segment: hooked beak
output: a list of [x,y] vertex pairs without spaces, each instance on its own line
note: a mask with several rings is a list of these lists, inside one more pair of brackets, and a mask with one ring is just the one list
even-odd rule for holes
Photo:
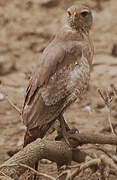
[[73,17],[73,21],[75,24],[77,18],[78,21],[79,16],[78,18],[78,13],[75,11],[74,10]]

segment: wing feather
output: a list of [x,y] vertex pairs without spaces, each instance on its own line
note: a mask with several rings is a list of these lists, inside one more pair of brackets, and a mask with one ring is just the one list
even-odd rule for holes
[[40,87],[45,83],[47,83],[50,77],[56,70],[58,64],[64,59],[65,53],[64,49],[60,46],[58,44],[53,46],[53,43],[46,48],[39,61],[33,73],[32,73],[33,75],[30,80],[29,83],[28,87],[26,91],[26,95],[24,103],[24,107],[26,104],[29,105],[32,103],[35,96],[35,95]]
[[53,41],[45,50],[42,55],[37,65],[35,70],[33,71],[32,76],[29,82],[28,89],[27,87],[26,94],[24,104],[22,112],[22,117],[25,125],[30,129],[44,124],[49,122],[55,118],[61,113],[64,103],[65,99],[69,92],[67,91],[68,75],[72,68],[76,62],[76,61],[80,61],[82,56],[82,50],[81,46],[78,45],[78,42],[72,42],[72,44],[67,44],[65,48],[61,42],[61,44],[57,43],[57,44]]

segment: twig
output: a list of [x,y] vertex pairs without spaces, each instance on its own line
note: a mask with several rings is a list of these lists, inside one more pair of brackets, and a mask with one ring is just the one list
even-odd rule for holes
[[31,167],[27,166],[29,165],[21,164],[22,163],[18,164],[18,165],[26,168],[30,170],[35,174],[39,176],[43,176],[48,178],[52,180],[57,180],[55,178],[51,176],[44,173],[40,173]]
[[117,166],[113,161],[112,159],[108,158],[103,155],[101,157],[101,161],[113,169],[115,169],[117,172]]
[[106,94],[105,98],[100,89],[98,89],[98,91],[105,104],[107,108],[108,114],[108,119],[111,130],[113,135],[116,136],[116,135],[113,128],[111,120],[111,106],[112,98],[113,97],[109,96],[109,92],[108,94],[106,90]]
[[111,120],[111,110],[110,106],[111,105],[107,106],[108,114],[108,119],[112,133],[115,137],[116,135],[114,131]]
[[115,175],[113,176],[117,176],[117,171],[113,170],[115,169],[110,168],[109,170],[110,174]]
[[[93,133],[87,133],[89,134],[82,133],[77,134],[79,135],[75,134],[71,135],[71,139],[75,141],[76,141],[76,145],[78,146],[79,145],[88,144],[86,143],[95,144],[105,144],[117,145],[117,144],[116,144],[117,140],[116,136],[110,135],[105,135]],[[75,145],[75,142],[74,143]]]
[[68,168],[79,168],[80,166],[80,164],[76,164],[78,165],[68,166]]
[[105,153],[109,158],[113,159],[113,156],[104,148],[100,147],[96,145],[95,147],[96,149],[101,151]]
[[115,154],[112,159],[113,159],[113,160],[117,165],[117,156]]
[[111,155],[105,148],[99,147],[96,146],[95,148],[102,151],[103,152],[110,158],[117,164],[117,157],[115,155]]
[[65,180],[69,180],[69,176],[70,178],[72,173],[71,171],[72,170],[68,170],[68,172]]
[[[108,127],[104,128],[101,130],[100,129],[100,133],[108,132],[112,131],[111,130],[109,125]],[[117,129],[117,123],[112,123],[112,124],[114,131],[116,127]]]
[[[85,169],[94,167],[96,166],[100,169],[101,166],[105,168],[106,167],[110,167],[111,169],[110,173],[112,172],[113,175],[114,173],[113,168],[116,172],[117,170],[117,168],[116,164],[111,160],[113,159],[108,158],[103,155],[99,158],[95,159],[94,159],[80,165],[80,167],[72,172],[71,175],[69,172],[69,175],[66,180],[73,180],[74,178],[75,177],[79,175],[81,171],[85,170]],[[105,179],[104,170],[105,169],[102,169],[101,174],[101,180],[104,180]],[[116,175],[117,173],[115,173],[115,174]]]
[[0,174],[2,174],[4,178],[5,176],[7,179],[8,180],[14,180],[12,179],[4,173],[0,171]]
[[[71,175],[71,170],[65,170],[57,176],[56,180],[60,179],[63,175],[66,175],[66,178],[67,178],[70,172]],[[65,180],[66,180],[66,179],[65,179]]]
[[117,88],[113,85],[115,84],[112,84],[110,85],[113,90],[115,95],[117,95]]
[[[30,167],[27,165],[20,163],[16,164],[8,164],[2,165],[1,164],[0,169],[4,167],[9,167],[16,166],[20,166],[30,170],[35,174],[39,176],[43,176],[48,178],[52,180],[57,180],[55,178],[44,173],[40,173],[31,167]],[[1,172],[0,173],[4,174],[5,173]]]
[[100,173],[100,180],[106,180],[105,173],[106,166],[104,162],[100,160],[101,162],[100,161],[100,166],[98,166]]
[[99,166],[101,162],[100,159],[94,159],[92,160],[87,162],[81,165],[80,166],[80,167],[72,172],[70,176],[69,174],[69,178],[68,176],[67,180],[73,180],[73,178],[79,175],[81,171],[86,170],[84,169],[90,168],[94,166]]
[[7,97],[9,96],[6,96],[7,99],[10,105],[21,115],[21,110]]

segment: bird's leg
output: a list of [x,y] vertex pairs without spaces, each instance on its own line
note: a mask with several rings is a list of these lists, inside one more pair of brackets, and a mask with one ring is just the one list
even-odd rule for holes
[[[37,172],[38,170],[39,161],[37,161],[34,166],[34,168]],[[34,178],[34,180],[37,180],[38,178],[38,177],[35,173]]]
[[58,121],[59,120],[62,133],[62,134],[64,138],[66,143],[70,146],[69,140],[68,139],[68,135],[67,131],[71,130],[70,129],[64,119],[63,115],[61,115],[58,117]]
[[64,119],[63,115],[60,115],[58,118],[58,119],[60,123],[60,131],[58,131],[58,136],[54,139],[58,141],[62,139],[60,138],[64,138],[66,143],[71,147],[69,140],[69,137],[72,137],[73,134],[79,133],[78,129],[76,128],[70,129],[65,120]]

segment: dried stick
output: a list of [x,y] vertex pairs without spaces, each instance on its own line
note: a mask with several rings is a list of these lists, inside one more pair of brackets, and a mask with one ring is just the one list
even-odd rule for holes
[[[100,132],[101,133],[107,132],[111,132],[110,125],[107,127],[102,129]],[[117,123],[112,123],[112,126],[114,130],[117,128]]]
[[[27,165],[19,163],[20,164],[10,164],[2,165],[1,164],[0,169],[4,167],[7,167],[20,166],[30,170],[31,171],[35,174],[39,176],[43,176],[48,178],[52,180],[57,180],[55,178],[51,176],[44,173],[40,173],[31,167],[30,167]],[[1,173],[5,175],[4,173],[0,172]],[[8,177],[8,176],[7,175],[7,177]]]
[[52,180],[57,180],[55,178],[51,176],[44,173],[40,173],[33,168],[28,166],[24,164],[20,164],[22,163],[18,164],[20,166],[30,170],[35,174],[39,176],[47,177],[48,178]]
[[112,168],[113,170],[114,168],[117,172],[117,166],[113,161],[111,158],[107,158],[106,156],[102,155],[101,157],[101,161],[105,164]]
[[2,172],[0,172],[2,175],[1,174],[0,179],[5,180],[14,180],[12,179],[8,176]]
[[112,169],[110,168],[109,170],[110,174],[115,175],[113,176],[117,176],[117,171],[114,170],[116,169]]
[[[108,160],[106,156],[102,155],[100,158],[94,159],[80,165],[78,169],[74,170],[71,174],[71,172],[67,174],[67,178],[64,180],[73,180],[74,178],[75,177],[79,175],[81,171],[85,170],[85,169],[94,167],[97,166],[100,170],[101,166],[106,167],[110,167],[111,169],[110,168],[110,173],[115,174],[113,175],[117,175],[117,173],[114,173],[114,171],[117,171],[117,165],[111,160],[113,159],[108,158]],[[104,171],[102,171],[101,174],[101,180],[104,180],[105,178]]]
[[98,89],[98,91],[105,104],[107,108],[108,114],[108,119],[111,130],[113,135],[116,136],[116,133],[115,135],[114,131],[111,120],[111,107],[112,97],[108,95],[110,94],[106,91],[106,95],[105,98],[100,89]]
[[117,159],[116,155],[111,155],[107,150],[107,149],[100,147],[96,147],[98,146],[94,147],[98,150],[102,151],[103,152],[110,158],[115,162],[113,163],[116,163],[117,165]]
[[72,144],[72,141],[75,141],[73,142],[76,146],[90,143],[91,144],[107,144],[116,145],[117,141],[117,137],[112,135],[105,135],[93,133],[94,134],[90,133],[88,134],[82,133],[77,134],[71,135],[70,139]]
[[80,166],[79,168],[75,170],[70,174],[69,175],[66,180],[73,180],[73,178],[79,175],[81,171],[86,170],[84,169],[90,168],[95,166],[99,166],[101,162],[101,160],[99,159],[94,159],[92,160],[87,162],[81,165]]
[[10,105],[17,111],[20,116],[21,114],[21,110],[7,97],[9,96],[6,96],[6,98]]

